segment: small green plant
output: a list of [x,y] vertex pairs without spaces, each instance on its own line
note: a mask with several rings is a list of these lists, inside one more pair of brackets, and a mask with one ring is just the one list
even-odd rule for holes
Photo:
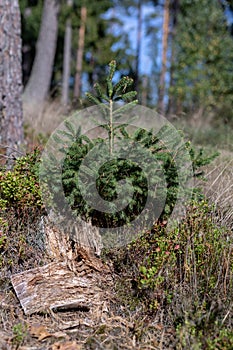
[[19,323],[13,326],[13,341],[12,341],[14,345],[18,348],[24,343],[25,339],[27,336],[27,329],[26,325],[22,324],[23,323]]
[[[91,220],[92,224],[99,227],[117,227],[129,224],[143,211],[146,202],[150,203],[144,216],[145,227],[149,216],[153,213],[155,222],[158,218],[157,212],[161,210],[162,202],[166,200],[160,216],[161,221],[169,217],[180,194],[180,180],[176,164],[177,153],[170,149],[162,142],[163,138],[172,138],[174,129],[169,124],[162,127],[155,136],[153,130],[149,131],[138,127],[134,132],[130,129],[128,124],[117,123],[120,117],[137,104],[136,91],[129,91],[133,81],[130,77],[122,77],[119,82],[113,85],[113,78],[116,68],[116,62],[112,61],[109,65],[109,73],[106,80],[106,88],[104,92],[97,82],[94,87],[96,95],[86,93],[89,100],[98,106],[104,121],[99,127],[107,131],[107,139],[99,137],[91,139],[81,133],[81,129],[76,130],[74,126],[68,120],[64,124],[66,129],[57,131],[52,137],[60,149],[65,155],[62,171],[62,184],[67,202],[77,216],[81,216],[85,220]],[[53,203],[61,203],[61,188],[58,184],[57,176],[61,175],[56,160],[51,153],[50,159],[44,170],[44,178],[48,177],[48,184],[51,188],[54,196]],[[198,170],[201,166],[211,161],[213,157],[207,157],[200,151],[199,153],[194,150],[191,144],[188,142],[183,145],[185,152],[190,154],[193,165],[194,175],[199,175]],[[110,210],[103,212],[92,207],[84,198],[83,194],[92,198],[96,188],[101,198],[108,203]],[[121,199],[121,204],[125,209],[118,211],[115,202],[118,198],[119,192],[119,185],[120,181],[124,181],[124,195]],[[126,142],[128,155],[133,154],[137,149],[137,156],[133,159],[125,159],[125,146]],[[68,150],[66,144],[67,140],[73,141]],[[83,162],[88,154],[89,162],[83,166]],[[99,151],[93,155],[93,159],[90,155],[94,149]],[[104,164],[99,168],[100,161],[105,160]],[[82,176],[82,184],[80,184],[80,172]],[[117,148],[117,157],[113,152]],[[127,194],[132,194],[130,201]],[[148,183],[148,178],[151,186],[149,190]],[[151,156],[144,156],[149,152]],[[158,163],[160,167],[153,167]],[[108,145],[106,149],[106,140]]]
[[179,346],[176,347],[179,349],[183,349],[185,348],[201,350],[203,349],[210,350],[228,350],[232,349],[233,345],[233,334],[232,329],[224,327],[220,324],[215,324],[214,327],[210,327],[208,330],[206,329],[201,330],[192,320],[186,320],[184,324],[178,325],[176,329],[177,333],[178,342]]
[[207,345],[206,348],[209,350],[214,350],[219,349],[229,350],[233,348],[233,333],[232,329],[226,328],[219,325],[219,331],[212,335],[212,337],[208,337],[206,341]]
[[[87,91],[86,95],[91,102],[101,107],[106,123],[103,127],[107,130],[108,134],[109,146],[109,151],[111,155],[114,147],[114,138],[116,134],[116,130],[122,127],[124,125],[118,125],[114,127],[114,123],[121,117],[122,113],[127,112],[130,108],[138,103],[138,100],[134,99],[138,93],[135,91],[129,91],[130,86],[133,84],[133,79],[125,75],[118,83],[114,85],[112,80],[116,70],[116,61],[112,60],[109,64],[109,73],[106,80],[106,93],[103,92],[99,84],[97,82],[94,86],[97,95],[97,97]],[[113,103],[121,100],[125,102],[130,102],[114,111]]]

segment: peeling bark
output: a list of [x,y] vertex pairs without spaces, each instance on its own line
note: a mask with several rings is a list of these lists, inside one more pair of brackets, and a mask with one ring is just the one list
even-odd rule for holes
[[99,258],[97,263],[93,262],[92,258],[88,259],[83,252],[83,259],[82,254],[77,257],[79,261],[75,261],[71,269],[67,262],[54,262],[45,266],[37,268],[13,275],[11,281],[25,314],[27,315],[48,310],[58,311],[71,310],[78,310],[89,311],[93,308],[98,306],[105,301],[106,296],[104,291],[101,287],[101,283],[111,282],[111,278],[108,267],[102,263]]

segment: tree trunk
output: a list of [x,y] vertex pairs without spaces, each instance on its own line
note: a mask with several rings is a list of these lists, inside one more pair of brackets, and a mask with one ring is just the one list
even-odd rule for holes
[[147,106],[148,102],[149,88],[149,79],[148,75],[145,75],[142,80],[142,87],[141,100],[141,104],[145,106]]
[[140,61],[141,46],[142,28],[142,9],[141,0],[138,0],[138,4],[137,23],[137,38],[136,55],[136,59],[135,78],[135,89],[138,93],[139,91],[139,79]]
[[60,5],[58,0],[45,0],[43,9],[42,18],[39,35],[36,47],[36,54],[33,65],[31,74],[27,85],[25,89],[24,96],[25,101],[33,104],[40,105],[45,101],[48,96],[51,80],[53,69],[54,58],[56,49],[57,38],[58,30],[58,14]]
[[[63,69],[62,90],[62,103],[66,106],[69,102],[69,89],[70,69],[71,56],[72,36],[72,32],[71,21],[69,17],[66,22],[65,37],[64,47],[63,58]],[[71,8],[73,4],[73,0],[67,0],[67,5]]]
[[84,6],[82,6],[81,11],[81,24],[79,30],[79,36],[77,53],[76,64],[75,84],[74,91],[74,98],[77,99],[80,97],[81,91],[81,87],[82,69],[82,65],[84,49],[85,37],[85,30],[87,14],[87,8]]
[[13,150],[18,150],[23,140],[23,125],[22,102],[21,97],[22,89],[21,42],[21,29],[20,14],[18,0],[1,0],[0,3],[0,82],[0,146],[6,157],[9,157]]
[[[170,59],[170,88],[174,88],[175,86],[174,72],[175,56],[175,40],[177,24],[177,20],[179,8],[179,0],[173,0],[172,7],[172,27],[170,35],[171,56]],[[168,118],[172,119],[172,117],[176,112],[174,93],[170,94],[169,93],[168,108]]]
[[162,50],[162,67],[160,77],[159,87],[158,96],[158,112],[162,114],[165,114],[165,103],[164,99],[165,95],[165,79],[167,67],[167,52],[168,44],[169,24],[169,12],[170,0],[165,0],[164,9],[163,31]]

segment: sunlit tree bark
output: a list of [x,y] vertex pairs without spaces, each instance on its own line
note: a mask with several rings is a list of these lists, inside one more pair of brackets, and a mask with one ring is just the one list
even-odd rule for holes
[[169,12],[170,0],[165,0],[164,7],[163,31],[162,48],[162,67],[160,75],[159,87],[158,94],[158,109],[159,113],[164,114],[165,114],[165,100],[164,102],[165,94],[165,80],[167,68],[167,55],[168,45],[169,25]]
[[85,31],[87,15],[87,10],[86,6],[82,6],[81,11],[81,24],[79,30],[78,48],[77,50],[76,67],[75,82],[74,91],[74,98],[78,99],[80,97],[81,91],[81,87],[82,69],[83,57],[85,41]]
[[18,0],[1,0],[0,3],[0,146],[2,153],[7,157],[11,155],[13,150],[19,150],[23,140],[23,125],[22,102],[21,98],[22,88],[21,44],[21,31],[20,14]]
[[[65,37],[64,42],[63,63],[63,69],[62,90],[62,104],[67,105],[69,101],[69,88],[70,70],[71,56],[72,36],[72,32],[71,21],[69,17],[66,22]],[[67,0],[67,4],[70,8],[73,4],[73,0]]]

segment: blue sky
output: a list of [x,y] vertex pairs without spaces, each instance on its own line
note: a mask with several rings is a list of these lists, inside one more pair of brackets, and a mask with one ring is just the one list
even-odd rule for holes
[[[156,41],[154,44],[154,51],[153,48],[153,44],[150,38],[146,34],[146,19],[148,15],[155,14],[155,11],[158,11],[158,6],[157,8],[151,5],[142,5],[142,34],[141,43],[140,66],[140,74],[150,74],[152,70],[153,66],[154,59],[156,54],[156,45],[157,47],[157,51],[161,51],[161,46]],[[123,28],[120,26],[114,25],[112,30],[116,35],[122,32],[122,29],[126,33],[128,33],[132,49],[134,54],[136,51],[137,23],[137,13],[135,10],[135,14],[131,16],[128,16],[120,14],[121,18],[124,24]],[[158,17],[150,22],[157,28],[161,28],[158,32],[158,37],[162,37],[162,22],[163,18],[161,12],[159,12]],[[117,8],[113,8],[115,9],[110,9],[106,16],[116,16]],[[160,64],[160,52],[157,52],[158,54],[156,58],[157,64]]]

